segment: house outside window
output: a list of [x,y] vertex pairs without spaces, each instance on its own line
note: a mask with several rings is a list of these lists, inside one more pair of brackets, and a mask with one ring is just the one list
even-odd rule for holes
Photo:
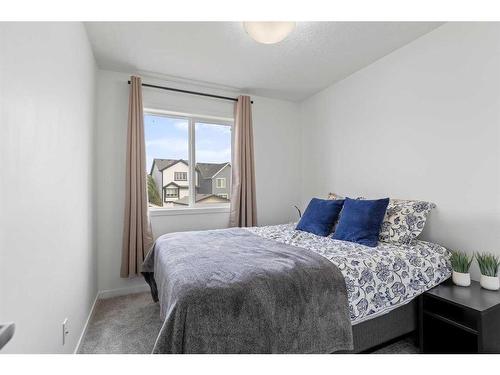
[[[144,114],[145,136],[148,179],[148,199],[150,208],[171,208],[180,209],[188,207],[229,207],[231,180],[232,118],[219,118],[211,116],[206,118],[194,115],[175,113],[162,110],[145,109]],[[159,204],[157,197],[163,197]]]
[[175,172],[174,175],[174,181],[187,181],[187,172]]
[[224,189],[226,186],[226,178],[216,178],[216,187],[220,189]]

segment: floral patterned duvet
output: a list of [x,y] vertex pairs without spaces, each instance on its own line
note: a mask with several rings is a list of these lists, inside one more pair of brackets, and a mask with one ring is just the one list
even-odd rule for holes
[[416,241],[411,245],[395,244],[379,242],[378,246],[374,248],[352,243],[319,236],[306,232],[295,230],[295,223],[280,225],[246,228],[251,232],[262,237],[313,251],[327,258],[339,268],[344,276],[347,288],[351,321],[353,325],[386,313],[397,307],[409,302],[415,297],[449,278],[451,274],[451,267],[449,261],[449,253],[443,246],[423,241]]

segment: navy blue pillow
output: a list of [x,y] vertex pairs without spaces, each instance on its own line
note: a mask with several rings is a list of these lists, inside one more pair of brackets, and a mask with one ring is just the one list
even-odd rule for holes
[[389,198],[374,200],[357,200],[346,198],[340,218],[335,231],[332,237],[334,239],[358,243],[364,245],[371,247],[376,247],[378,242],[379,234],[382,222],[389,202]]
[[325,236],[329,235],[334,224],[343,206],[344,200],[328,200],[313,198],[309,203],[296,228],[296,229],[312,233],[321,236]]

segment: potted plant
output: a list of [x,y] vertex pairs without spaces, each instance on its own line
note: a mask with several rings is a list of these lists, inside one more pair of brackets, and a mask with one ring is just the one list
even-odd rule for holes
[[481,273],[480,285],[484,288],[490,290],[498,290],[500,287],[500,281],[498,277],[498,269],[500,265],[500,258],[490,253],[477,253],[476,256]]
[[452,279],[455,285],[466,287],[471,285],[471,280],[469,270],[473,260],[474,256],[470,256],[463,252],[457,251],[452,251],[450,259],[453,271],[452,274]]

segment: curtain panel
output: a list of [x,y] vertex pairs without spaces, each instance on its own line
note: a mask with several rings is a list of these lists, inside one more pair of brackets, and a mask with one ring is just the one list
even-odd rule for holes
[[233,155],[232,178],[232,191],[230,203],[230,227],[245,227],[257,225],[256,195],[255,182],[254,152],[253,137],[251,100],[249,96],[239,96],[235,106],[234,140]]
[[129,102],[126,163],[125,198],[124,226],[123,233],[122,259],[120,276],[124,278],[139,275],[143,261],[153,243],[153,239],[148,210],[146,163],[142,93],[142,82],[140,77],[131,76],[131,80]]

